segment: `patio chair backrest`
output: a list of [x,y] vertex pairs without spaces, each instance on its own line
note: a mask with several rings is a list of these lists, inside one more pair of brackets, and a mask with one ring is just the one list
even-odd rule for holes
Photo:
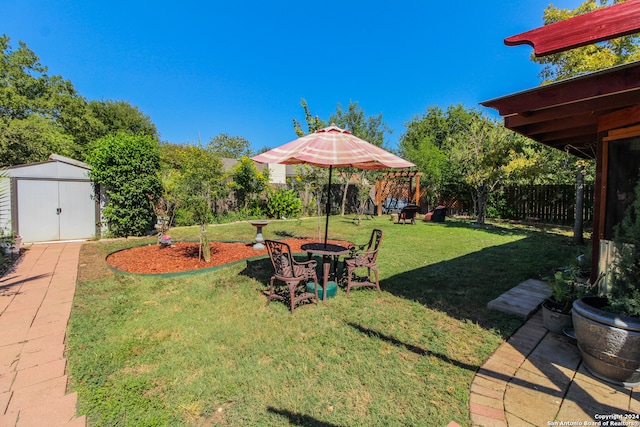
[[292,267],[294,263],[291,253],[290,247],[287,243],[270,240],[265,240],[264,242],[267,248],[276,276],[283,277],[294,277],[294,271]]
[[383,231],[379,229],[373,229],[370,239],[365,252],[367,254],[368,262],[370,263],[374,263],[376,262],[380,245],[383,235]]

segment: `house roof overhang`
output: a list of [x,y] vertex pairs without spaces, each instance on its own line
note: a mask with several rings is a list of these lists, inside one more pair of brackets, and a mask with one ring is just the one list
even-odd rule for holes
[[603,70],[487,101],[480,103],[484,106],[496,109],[503,118],[506,127],[543,144],[569,152],[583,158],[595,158],[595,148],[598,138],[599,122],[603,117],[624,109],[640,104],[640,61]]
[[511,46],[526,44],[534,46],[534,54],[539,57],[561,52],[571,49],[631,34],[637,33],[640,26],[640,0],[626,0],[626,1],[597,9],[571,18],[549,24],[505,39],[505,44]]

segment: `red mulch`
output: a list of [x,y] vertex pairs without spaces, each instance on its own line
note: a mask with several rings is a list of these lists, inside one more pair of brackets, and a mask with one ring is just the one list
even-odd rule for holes
[[[189,271],[212,267],[256,256],[268,254],[266,249],[258,251],[253,249],[253,243],[231,242],[210,242],[211,260],[208,264],[198,258],[199,243],[195,242],[177,242],[169,247],[163,247],[158,244],[136,247],[111,254],[106,258],[109,265],[122,271],[134,273],[155,274]],[[292,252],[305,252],[299,247],[306,243],[318,242],[314,239],[293,238],[281,240],[290,245]],[[330,240],[329,243],[342,244],[347,242]]]

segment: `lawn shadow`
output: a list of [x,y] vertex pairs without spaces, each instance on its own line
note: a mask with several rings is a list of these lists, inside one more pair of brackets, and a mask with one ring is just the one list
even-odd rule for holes
[[291,238],[296,236],[292,233],[287,231],[274,231],[274,234],[277,236],[281,238]]
[[268,290],[270,279],[273,273],[273,267],[269,257],[250,260],[252,259],[247,260],[244,268],[239,273],[239,274],[253,279],[262,285],[260,291]]
[[452,359],[439,353],[435,353],[429,350],[409,344],[375,330],[353,323],[347,322],[348,325],[371,338],[374,338],[386,341],[398,347],[401,347],[420,356],[434,356],[447,363],[449,363],[460,368],[475,372],[478,368],[478,366],[472,365]]
[[[426,307],[444,312],[458,320],[470,320],[488,330],[496,330],[506,338],[522,323],[523,319],[486,308],[489,302],[513,287],[530,278],[540,278],[550,273],[553,268],[564,264],[575,250],[566,243],[571,240],[565,236],[536,233],[522,233],[517,231],[501,229],[478,230],[479,233],[521,234],[527,236],[517,241],[497,246],[487,247],[478,251],[451,259],[429,264],[428,248],[424,248],[426,266],[404,272],[382,279],[380,285],[382,289],[399,297],[418,302]],[[450,227],[466,226],[453,222],[443,226]],[[379,259],[385,256],[383,242]]]
[[[246,276],[268,286],[269,281],[274,271],[270,258],[268,256],[256,259],[248,259],[246,262],[245,268],[238,273],[245,276]],[[307,254],[294,253],[293,256],[296,261],[300,262],[304,262],[308,260]],[[317,273],[321,275],[321,258],[316,256],[312,258],[318,262],[318,268]]]
[[269,412],[283,417],[287,419],[291,425],[298,426],[321,427],[340,427],[339,425],[321,421],[311,416],[305,414],[301,414],[293,412],[286,410],[269,407],[267,409],[268,413]]

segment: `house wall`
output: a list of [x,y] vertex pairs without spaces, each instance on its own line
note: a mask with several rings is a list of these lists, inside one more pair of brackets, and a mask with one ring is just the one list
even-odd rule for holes
[[268,164],[269,171],[270,183],[275,184],[286,184],[286,165],[280,164]]
[[7,177],[1,177],[0,180],[0,229],[10,229],[11,219],[11,208],[10,179],[7,175]]

